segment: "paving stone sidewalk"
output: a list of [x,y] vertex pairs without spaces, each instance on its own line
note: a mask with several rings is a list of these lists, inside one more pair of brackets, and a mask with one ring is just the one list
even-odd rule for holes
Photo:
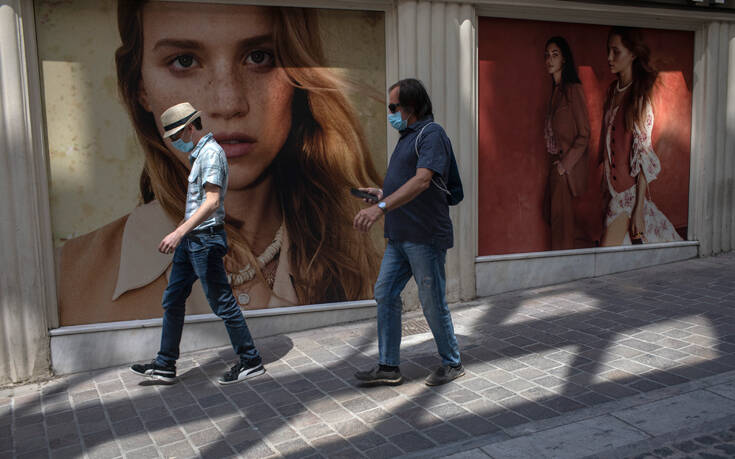
[[[377,345],[374,320],[257,340],[269,373],[245,383],[220,387],[215,381],[235,357],[231,350],[224,348],[188,354],[179,361],[179,383],[172,386],[148,384],[122,367],[61,377],[48,382],[0,390],[0,457],[271,457],[394,457],[404,455],[440,456],[460,452],[468,457],[480,453],[485,457],[517,457],[513,443],[533,434],[553,445],[554,439],[579,437],[567,456],[640,454],[654,449],[640,449],[673,433],[686,431],[677,422],[707,426],[708,419],[721,423],[735,413],[735,255],[724,255],[502,295],[453,306],[453,315],[467,375],[452,384],[430,388],[422,380],[439,363],[433,342],[420,314],[406,315],[401,368],[408,381],[399,387],[357,387],[351,374],[376,363]],[[683,407],[691,411],[668,422],[648,422],[671,419],[660,415]],[[728,425],[709,425],[711,433],[735,424],[735,416]],[[583,448],[602,441],[602,449]]]
[[506,437],[486,436],[436,448],[409,456],[422,458],[447,457],[454,459],[524,458],[627,458],[714,459],[735,456],[735,370],[726,373],[660,389],[568,413],[555,418],[532,422],[504,430]]
[[652,459],[656,458],[675,459],[695,458],[708,459],[722,459],[735,457],[735,425],[723,429],[719,429],[670,442],[650,451],[638,455],[633,459]]

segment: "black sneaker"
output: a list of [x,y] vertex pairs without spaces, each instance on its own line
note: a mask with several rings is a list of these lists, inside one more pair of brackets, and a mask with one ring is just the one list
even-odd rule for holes
[[226,385],[236,383],[265,373],[265,369],[263,365],[259,364],[255,366],[249,366],[241,362],[239,362],[232,366],[230,370],[225,373],[222,377],[218,378],[218,382],[222,385]]
[[354,374],[355,378],[359,381],[366,384],[374,384],[397,385],[401,384],[403,380],[399,369],[393,370],[381,370],[380,364],[370,370],[364,371],[359,371]]
[[167,366],[159,365],[154,361],[148,364],[135,364],[130,367],[130,370],[135,374],[152,379],[159,380],[169,384],[172,384],[176,382],[176,370],[175,366]]
[[435,386],[447,383],[464,375],[465,371],[461,363],[458,367],[446,366],[442,366],[438,368],[425,379],[425,384],[429,386]]

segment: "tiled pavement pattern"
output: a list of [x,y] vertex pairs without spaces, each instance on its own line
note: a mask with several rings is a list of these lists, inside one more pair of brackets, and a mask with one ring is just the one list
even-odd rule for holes
[[391,457],[476,441],[499,442],[516,436],[529,426],[557,425],[621,403],[730,374],[735,366],[735,256],[729,255],[678,263],[594,279],[501,295],[452,307],[467,375],[453,383],[430,389],[422,380],[439,362],[429,333],[404,336],[402,372],[410,380],[398,387],[356,388],[351,374],[376,363],[377,346],[374,320],[257,340],[269,373],[248,382],[222,387],[215,382],[234,357],[227,348],[185,355],[179,362],[180,383],[172,386],[147,385],[125,367],[67,376],[49,382],[0,390],[0,457],[221,457],[238,454],[244,457],[290,456],[297,457]]
[[723,459],[735,457],[735,425],[728,428],[720,429],[702,434],[694,435],[689,438],[677,440],[661,446],[648,452],[637,455],[632,459],[683,459],[687,458],[708,459]]

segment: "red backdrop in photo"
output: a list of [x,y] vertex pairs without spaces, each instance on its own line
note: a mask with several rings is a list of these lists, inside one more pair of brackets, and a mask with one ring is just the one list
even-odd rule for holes
[[[479,197],[478,201],[479,255],[487,255],[544,251],[550,249],[549,229],[542,212],[549,164],[544,139],[544,121],[551,89],[550,75],[546,72],[544,54],[546,41],[555,34],[564,37],[570,45],[587,100],[592,134],[589,149],[589,181],[587,193],[575,200],[578,247],[592,246],[602,232],[602,168],[597,162],[603,103],[606,90],[615,77],[610,73],[607,61],[606,41],[610,27],[593,25],[487,18],[479,18]],[[645,29],[644,41],[651,49],[652,59],[661,73],[653,98],[655,119],[652,143],[662,165],[660,176],[649,185],[653,201],[681,233],[687,226],[694,34],[690,32]]]

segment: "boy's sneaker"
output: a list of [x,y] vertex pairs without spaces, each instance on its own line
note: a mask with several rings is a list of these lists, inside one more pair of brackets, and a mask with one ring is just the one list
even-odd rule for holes
[[359,381],[366,384],[374,384],[397,385],[401,384],[403,380],[399,368],[397,367],[393,370],[381,369],[380,364],[371,369],[366,371],[359,371],[354,374],[355,378]]
[[226,385],[236,383],[265,373],[264,365],[260,364],[253,366],[249,366],[243,362],[239,362],[229,369],[222,377],[218,378],[218,382],[222,385]]
[[461,363],[458,367],[448,366],[442,366],[438,368],[425,379],[425,384],[429,386],[435,386],[447,383],[464,375],[465,371]]
[[172,384],[176,382],[176,370],[175,366],[167,366],[159,365],[154,361],[148,364],[135,364],[130,367],[130,370],[135,374],[152,379],[159,380],[168,384]]

